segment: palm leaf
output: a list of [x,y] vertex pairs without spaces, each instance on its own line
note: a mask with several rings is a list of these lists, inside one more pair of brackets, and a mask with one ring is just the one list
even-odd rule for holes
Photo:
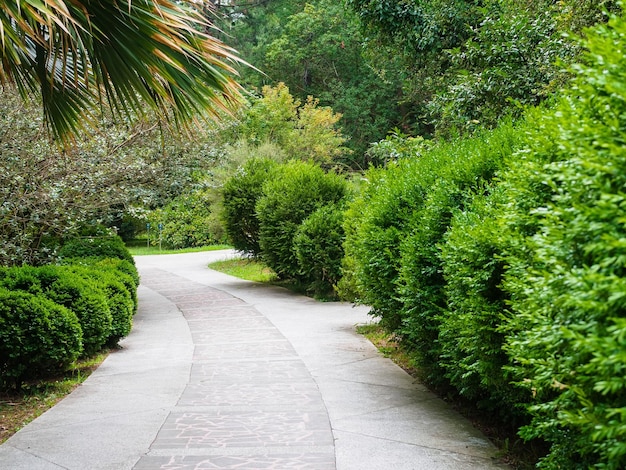
[[202,116],[217,116],[224,110],[232,109],[240,100],[240,88],[234,80],[236,63],[243,63],[234,51],[207,33],[211,26],[200,13],[190,8],[168,0],[0,0],[0,84],[15,83],[23,95],[40,92],[46,121],[55,136],[65,139],[88,126],[91,106],[106,104],[119,113],[141,112],[146,102],[164,121],[173,121],[181,127]]

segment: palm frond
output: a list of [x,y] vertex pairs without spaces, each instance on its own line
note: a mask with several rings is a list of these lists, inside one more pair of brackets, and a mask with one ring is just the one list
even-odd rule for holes
[[65,138],[81,130],[88,123],[91,106],[106,104],[119,113],[140,112],[145,102],[165,121],[173,120],[178,125],[183,126],[201,116],[216,116],[236,105],[241,97],[240,86],[234,81],[236,63],[243,63],[233,50],[207,33],[211,26],[199,12],[169,0],[0,0],[0,83],[14,83],[24,95],[36,90],[40,92],[46,120],[55,136]]

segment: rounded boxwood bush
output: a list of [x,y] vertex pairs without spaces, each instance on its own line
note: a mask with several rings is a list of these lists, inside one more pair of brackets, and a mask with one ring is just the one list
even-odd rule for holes
[[123,283],[131,296],[134,306],[134,312],[136,313],[138,305],[137,293],[137,289],[140,283],[140,279],[139,274],[135,265],[130,263],[126,260],[122,260],[118,258],[93,258],[75,258],[63,260],[67,266],[81,266],[109,272],[116,278]]
[[293,161],[277,168],[272,180],[267,181],[263,189],[264,194],[259,200],[256,207],[260,224],[260,245],[263,259],[280,277],[300,280],[301,274],[297,256],[293,244],[293,239],[302,221],[319,208],[325,205],[339,202],[347,196],[347,181],[337,174],[324,172],[320,167],[313,164],[299,161]]
[[77,359],[81,352],[82,344],[82,332],[76,315],[68,309],[50,300],[24,292],[0,289],[0,382],[3,387],[17,387],[25,380],[64,370]]
[[62,259],[69,258],[87,258],[91,257],[104,258],[117,258],[125,260],[134,265],[134,259],[119,236],[104,236],[100,237],[88,237],[71,239],[65,242],[59,251],[59,255]]
[[0,286],[10,290],[18,290],[45,297],[71,310],[77,317],[80,323],[82,331],[83,353],[88,356],[98,352],[105,344],[111,332],[112,317],[103,291],[91,279],[84,279],[74,274],[68,267],[47,265],[39,267],[23,266],[6,269],[0,279]]
[[43,291],[39,274],[39,270],[37,267],[29,266],[17,266],[0,269],[0,287],[10,290],[17,290],[27,292],[36,295],[43,295]]
[[227,236],[230,242],[236,250],[256,257],[260,255],[261,249],[259,240],[260,236],[260,225],[256,210],[256,204],[263,194],[263,184],[272,177],[273,172],[278,165],[275,161],[268,158],[253,158],[245,163],[225,184],[223,188],[223,205],[222,218]]
[[140,281],[138,272],[135,266],[127,261],[113,258],[106,258],[96,262],[94,267],[107,270],[123,284],[130,295],[133,303],[133,313],[137,313],[138,304],[137,291]]
[[118,271],[103,269],[97,266],[74,265],[67,267],[84,279],[91,280],[97,283],[104,292],[112,318],[112,322],[110,332],[107,341],[108,344],[112,345],[116,344],[118,340],[126,336],[130,333],[132,326],[132,318],[135,312],[135,305],[132,294],[135,290],[134,287],[130,289],[123,282],[118,279],[120,275]]
[[333,295],[334,290],[340,279],[343,255],[343,243],[345,236],[343,228],[343,207],[334,204],[320,208],[307,217],[299,227],[294,238],[294,248],[299,262],[300,270],[309,291],[318,296],[328,297]]
[[112,327],[112,315],[105,294],[97,285],[94,280],[84,279],[72,272],[69,268],[61,266],[44,266],[39,269],[39,275],[42,280],[42,286],[45,297],[71,310],[78,317],[83,333],[83,343],[84,355],[88,356],[96,353],[101,350],[106,343],[111,333]]

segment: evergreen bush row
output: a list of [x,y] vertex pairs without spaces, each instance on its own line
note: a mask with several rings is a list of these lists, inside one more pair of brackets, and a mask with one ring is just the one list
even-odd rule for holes
[[283,279],[293,280],[315,295],[326,296],[331,294],[340,277],[340,262],[343,255],[342,245],[343,239],[342,214],[341,206],[349,196],[348,183],[342,176],[324,170],[316,164],[300,161],[291,161],[282,165],[270,160],[256,158],[249,160],[224,186],[224,222],[229,239],[236,249],[246,254],[259,257]]
[[63,370],[80,356],[92,356],[107,346],[111,346],[130,332],[133,316],[137,309],[137,290],[139,278],[132,258],[118,237],[102,237],[67,241],[61,250],[64,257],[61,265],[27,266],[0,268],[0,387],[16,387],[25,381]]
[[401,160],[365,174],[366,185],[344,214],[346,239],[342,287],[356,299],[373,307],[372,313],[415,350],[430,382],[451,387],[504,421],[518,426],[521,437],[547,442],[551,447],[537,467],[548,469],[626,468],[626,196],[626,20],[614,19],[607,25],[587,33],[586,64],[575,67],[570,87],[551,108],[528,110],[524,122],[501,124],[498,129],[467,139],[449,141],[426,149],[419,158]]
[[226,186],[224,206],[229,235],[237,249],[261,257],[282,276],[305,280],[312,291],[334,286],[341,297],[372,306],[372,314],[414,351],[429,382],[454,391],[516,429],[523,438],[548,443],[549,449],[537,466],[546,469],[626,469],[626,215],[626,43],[626,18],[613,18],[608,24],[587,32],[585,64],[573,67],[569,85],[551,105],[527,110],[523,120],[502,123],[494,130],[434,144],[420,142],[415,157],[392,150],[397,141],[386,141],[385,168],[372,168],[352,185],[357,196],[351,198],[345,182],[302,164],[278,165],[270,162],[250,161]]

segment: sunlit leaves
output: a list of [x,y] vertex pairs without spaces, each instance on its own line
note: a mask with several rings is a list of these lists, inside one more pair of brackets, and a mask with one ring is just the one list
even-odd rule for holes
[[216,116],[239,101],[239,89],[232,77],[234,73],[233,64],[239,61],[233,51],[206,32],[211,27],[200,13],[184,5],[166,0],[150,0],[87,2],[67,2],[56,0],[43,3],[37,0],[3,0],[0,4],[0,83],[15,83],[24,96],[35,91],[40,93],[46,120],[54,135],[65,139],[94,122],[90,112],[94,107],[105,103],[121,114],[140,111],[145,102],[164,120],[182,126],[204,115]]

